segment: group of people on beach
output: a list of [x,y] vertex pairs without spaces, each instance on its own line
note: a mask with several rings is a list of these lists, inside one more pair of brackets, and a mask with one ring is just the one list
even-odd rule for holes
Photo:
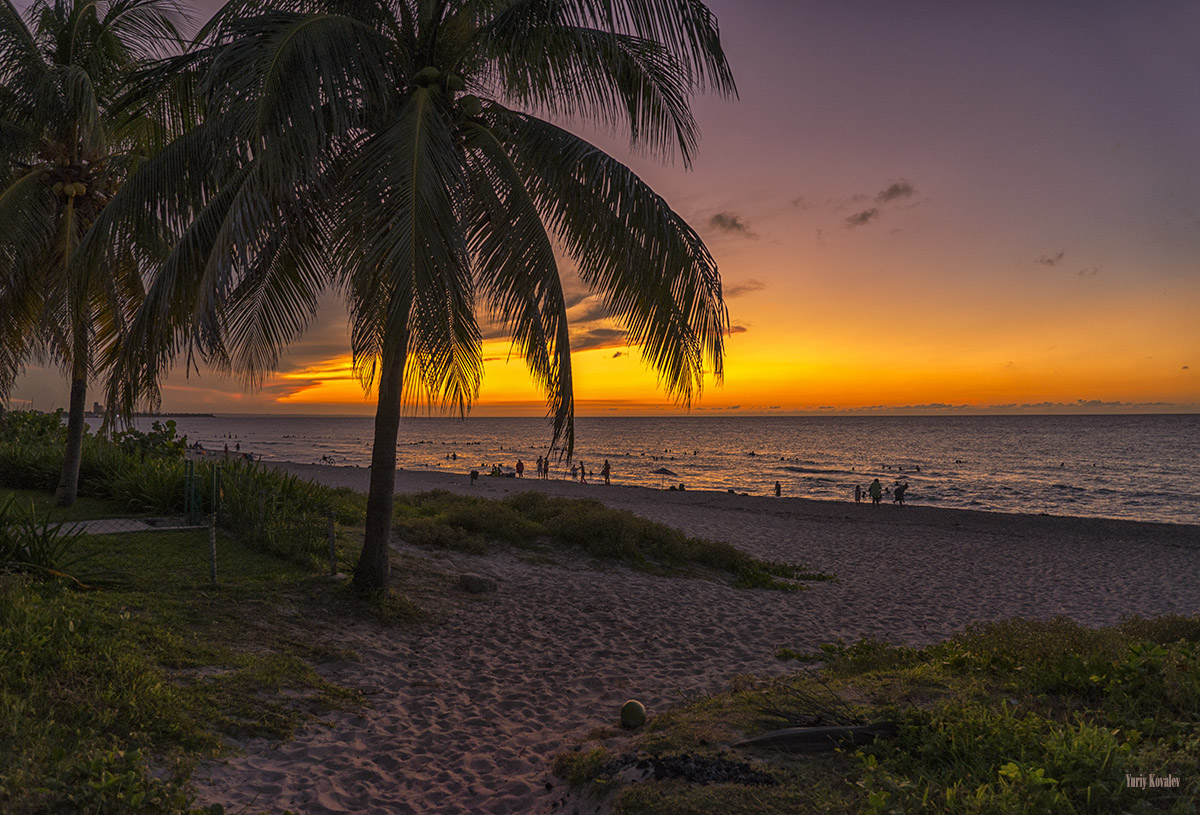
[[[594,471],[588,470],[584,461],[580,460],[576,463],[572,463],[571,474],[572,481],[578,479],[581,484],[586,484],[588,479],[594,477]],[[601,471],[601,475],[604,480],[605,485],[611,485],[611,466],[609,461],[605,458]]]
[[[587,469],[585,464],[582,460],[572,464],[571,473],[571,479],[586,484],[588,479],[595,474]],[[548,479],[550,466],[550,456],[539,456],[535,464],[538,479]],[[601,472],[605,485],[611,484],[611,466],[609,461],[605,458]],[[522,459],[517,459],[515,466],[515,477],[523,478],[526,467]],[[498,464],[493,467],[492,475],[502,474],[502,467]]]
[[866,489],[856,484],[854,488],[854,497],[855,503],[861,503],[864,496],[869,496],[873,505],[879,505],[885,492],[892,495],[893,503],[898,503],[902,508],[905,504],[905,496],[909,486],[908,482],[896,482],[892,487],[885,489],[878,478],[875,478]]

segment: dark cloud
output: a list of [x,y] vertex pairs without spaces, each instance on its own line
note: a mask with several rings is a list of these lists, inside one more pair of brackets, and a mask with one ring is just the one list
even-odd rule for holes
[[1036,262],[1041,265],[1049,267],[1055,267],[1062,263],[1065,257],[1065,251],[1059,251],[1058,253],[1052,256],[1044,255],[1040,256]]
[[866,225],[879,216],[881,211],[877,208],[872,208],[858,212],[845,218],[845,223],[848,228],[854,228]]
[[1089,277],[1098,275],[1101,271],[1101,267],[1091,267],[1089,268],[1080,269],[1077,273],[1078,276],[1083,277]]
[[890,184],[876,196],[875,200],[879,203],[884,204],[913,197],[916,193],[915,187],[908,181],[904,179],[899,180]]
[[754,239],[758,237],[739,215],[727,211],[723,211],[712,216],[709,220],[709,225],[722,231]]
[[626,345],[626,332],[620,329],[598,328],[593,328],[571,336],[571,351],[580,351],[605,348],[620,347]]
[[577,325],[606,319],[610,316],[604,303],[599,298],[595,298],[588,302],[582,302],[578,304],[579,311],[570,315],[570,319],[572,323]]
[[729,331],[730,335],[736,334],[745,333],[749,331],[749,327],[742,325],[735,324],[730,326]]
[[560,263],[560,277],[565,305],[568,309],[577,305],[592,295],[590,288],[582,280],[574,270],[565,268]]
[[1187,365],[1183,365],[1185,366],[1182,366],[1182,370],[1189,370],[1191,366]]
[[619,358],[625,356],[625,353],[621,351],[616,351],[612,356],[613,359]]
[[723,293],[724,298],[729,299],[766,288],[766,284],[762,281],[755,279],[747,279],[724,288]]

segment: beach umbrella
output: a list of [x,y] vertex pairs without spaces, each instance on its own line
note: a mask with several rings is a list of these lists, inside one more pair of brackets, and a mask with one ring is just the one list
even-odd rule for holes
[[652,471],[652,474],[658,474],[661,476],[660,481],[660,487],[661,489],[666,476],[670,476],[674,477],[678,475],[664,466],[656,470]]

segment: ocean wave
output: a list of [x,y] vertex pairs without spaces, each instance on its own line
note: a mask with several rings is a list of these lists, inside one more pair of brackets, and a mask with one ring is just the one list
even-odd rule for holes
[[858,475],[840,468],[829,469],[823,468],[811,468],[788,465],[777,468],[781,471],[802,474],[825,475]]

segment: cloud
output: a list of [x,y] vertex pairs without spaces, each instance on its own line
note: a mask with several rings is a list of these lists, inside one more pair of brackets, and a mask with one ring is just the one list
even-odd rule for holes
[[1187,365],[1183,365],[1182,368],[1182,370],[1189,370],[1191,366]]
[[908,181],[904,179],[899,179],[901,180],[890,183],[885,189],[878,193],[875,199],[879,204],[884,204],[913,197],[916,193],[915,187]]
[[756,291],[762,290],[766,288],[766,284],[762,281],[750,278],[724,288],[723,295],[725,299],[733,298]]
[[560,263],[560,277],[565,305],[568,309],[577,305],[592,295],[591,289],[581,279],[572,267],[568,267]]
[[616,359],[626,355],[623,351],[618,351],[613,354],[611,358]]
[[1036,262],[1041,265],[1049,267],[1055,267],[1062,263],[1065,257],[1065,251],[1059,251],[1058,253],[1052,256],[1044,255],[1040,256]]
[[875,219],[879,217],[881,211],[877,208],[870,208],[848,216],[845,220],[846,228],[854,228],[866,225]]
[[739,215],[724,210],[712,216],[709,220],[709,225],[719,230],[752,239],[757,239],[757,234],[743,221]]
[[745,333],[749,331],[748,327],[743,325],[735,324],[730,326],[728,333],[731,335],[736,334]]
[[600,328],[593,328],[571,336],[571,348],[572,352],[626,346],[626,333],[623,329]]
[[1089,268],[1080,269],[1077,273],[1078,276],[1083,277],[1089,277],[1098,275],[1100,272],[1102,267],[1091,267]]
[[597,297],[578,303],[579,311],[570,315],[570,321],[576,325],[607,319],[610,315],[603,301]]

